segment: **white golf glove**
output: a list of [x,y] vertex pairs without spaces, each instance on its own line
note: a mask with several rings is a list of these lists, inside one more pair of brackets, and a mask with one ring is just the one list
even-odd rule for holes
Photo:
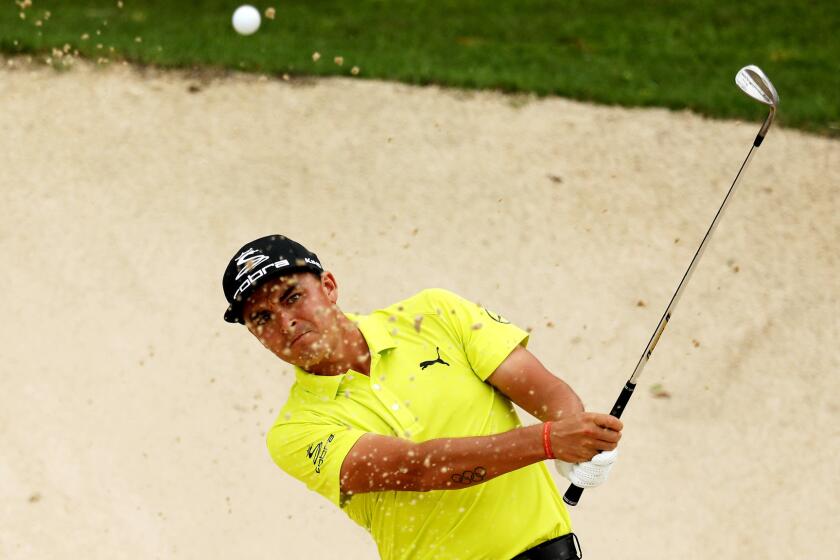
[[559,474],[568,480],[573,484],[581,488],[593,488],[602,484],[606,481],[610,471],[618,456],[618,451],[617,449],[610,451],[602,452],[594,456],[590,461],[579,463],[569,463],[555,459],[555,466]]

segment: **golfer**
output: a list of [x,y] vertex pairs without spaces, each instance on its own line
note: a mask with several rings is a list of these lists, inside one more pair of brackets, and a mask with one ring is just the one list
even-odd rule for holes
[[[285,236],[273,235],[250,242],[237,251],[224,272],[223,287],[229,305],[224,320],[242,324],[280,359],[296,367],[296,381],[266,440],[271,457],[279,467],[342,509],[352,519],[371,533],[384,560],[505,560],[581,558],[580,546],[571,530],[569,515],[543,461],[556,459],[558,470],[578,486],[589,488],[604,482],[614,460],[623,423],[610,415],[585,412],[579,398],[568,385],[548,371],[526,348],[528,334],[499,315],[442,289],[429,289],[366,316],[343,313],[338,306],[338,282],[313,253]],[[523,428],[512,402],[542,421]]]

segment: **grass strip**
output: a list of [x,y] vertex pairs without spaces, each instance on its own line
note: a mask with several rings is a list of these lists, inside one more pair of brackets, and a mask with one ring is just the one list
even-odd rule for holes
[[278,75],[353,75],[412,83],[554,95],[606,104],[687,109],[713,117],[761,120],[765,109],[737,92],[732,80],[739,67],[751,63],[761,65],[781,93],[780,124],[840,138],[840,74],[836,71],[840,50],[840,8],[835,0],[722,2],[718,0],[660,1],[434,0],[297,0],[252,2],[261,12],[274,7],[275,19],[264,18],[258,33],[245,38],[234,33],[229,20],[238,2],[214,0],[91,0],[85,1],[15,0],[0,7],[0,50],[10,54],[33,53],[53,63],[75,52],[104,64],[120,59],[166,67],[211,66]]

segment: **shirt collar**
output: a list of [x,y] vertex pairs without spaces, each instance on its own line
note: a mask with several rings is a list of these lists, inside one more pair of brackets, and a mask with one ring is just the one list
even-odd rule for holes
[[[388,350],[396,347],[396,342],[392,334],[388,331],[386,326],[379,318],[372,315],[358,315],[345,313],[346,317],[357,324],[367,343],[372,356],[371,369],[378,360],[379,356]],[[295,365],[296,382],[303,388],[313,394],[330,399],[334,399],[342,382],[348,373],[331,376],[318,375],[310,373]]]

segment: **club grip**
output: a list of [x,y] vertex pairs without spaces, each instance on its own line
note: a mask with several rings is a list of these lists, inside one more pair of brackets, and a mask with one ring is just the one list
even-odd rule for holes
[[573,484],[570,484],[567,489],[563,497],[563,501],[567,504],[571,506],[576,506],[581,498],[584,489]]
[[611,415],[617,418],[620,418],[635,389],[636,384],[629,381],[625,384],[623,389],[610,412]]
[[[619,419],[634,391],[636,384],[629,381],[628,380],[609,414]],[[570,484],[563,497],[564,502],[571,506],[576,506],[581,498],[584,489],[573,484]]]

